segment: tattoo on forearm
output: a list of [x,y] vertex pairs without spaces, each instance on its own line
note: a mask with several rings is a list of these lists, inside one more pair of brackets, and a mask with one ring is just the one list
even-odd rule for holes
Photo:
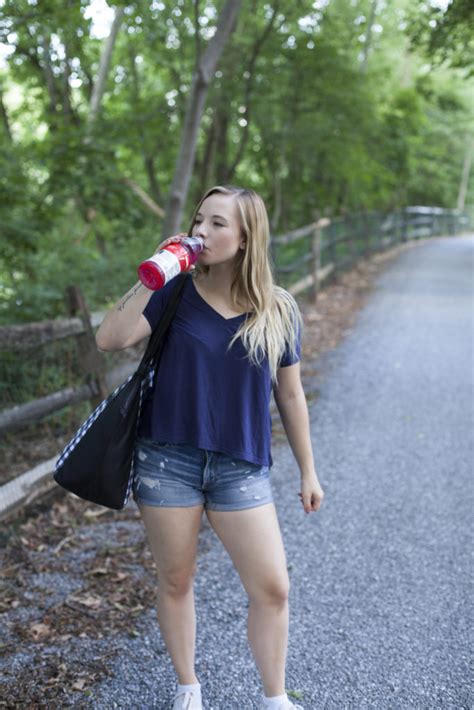
[[118,306],[117,310],[119,311],[123,311],[127,302],[131,298],[142,288],[142,284],[140,283],[135,286],[132,291],[128,293],[122,303]]

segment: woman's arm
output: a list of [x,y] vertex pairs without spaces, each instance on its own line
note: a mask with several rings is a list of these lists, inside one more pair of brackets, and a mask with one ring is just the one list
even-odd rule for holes
[[290,445],[301,472],[301,491],[300,496],[304,509],[308,513],[319,509],[324,495],[316,473],[311,439],[308,408],[304,391],[302,386],[300,372],[300,361],[292,365],[278,369],[278,386],[273,388],[274,397]]
[[[138,281],[114,306],[106,315],[96,334],[96,343],[99,350],[108,351],[124,349],[151,335],[151,328],[147,320],[142,314],[144,309],[154,292]],[[154,252],[155,253],[170,244],[180,242],[187,237],[186,233],[182,233],[163,240]]]
[[98,348],[105,351],[120,350],[133,345],[151,334],[151,328],[147,320],[142,314],[144,309],[154,292],[138,281],[113,307],[106,315],[96,333],[95,337]]
[[303,477],[314,472],[315,467],[310,434],[309,417],[306,399],[300,378],[300,361],[294,365],[278,368],[278,386],[273,389],[275,401],[289,442]]

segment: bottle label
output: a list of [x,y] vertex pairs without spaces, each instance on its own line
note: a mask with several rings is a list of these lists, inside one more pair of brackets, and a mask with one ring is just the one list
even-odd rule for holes
[[148,260],[150,261],[154,261],[159,265],[163,272],[165,279],[165,284],[181,272],[180,262],[176,254],[164,248]]

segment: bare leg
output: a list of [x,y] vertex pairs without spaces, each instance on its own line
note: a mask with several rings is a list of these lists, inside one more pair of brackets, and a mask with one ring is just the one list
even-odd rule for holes
[[248,640],[267,696],[283,695],[285,691],[285,671],[288,636],[288,600],[289,582],[286,564],[286,558],[275,507],[273,503],[239,511],[206,511],[211,525],[229,553],[249,597],[248,632]]
[[195,653],[196,623],[193,584],[196,568],[198,537],[203,506],[169,508],[140,505],[140,510],[145,526],[156,568],[158,580],[157,603],[157,613],[160,629],[180,684],[190,684],[198,682],[195,673]]

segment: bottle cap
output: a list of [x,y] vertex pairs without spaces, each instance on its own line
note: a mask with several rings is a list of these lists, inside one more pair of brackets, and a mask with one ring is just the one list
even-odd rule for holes
[[193,254],[196,258],[201,252],[204,248],[204,241],[201,237],[195,236],[185,238],[186,245],[191,249]]

